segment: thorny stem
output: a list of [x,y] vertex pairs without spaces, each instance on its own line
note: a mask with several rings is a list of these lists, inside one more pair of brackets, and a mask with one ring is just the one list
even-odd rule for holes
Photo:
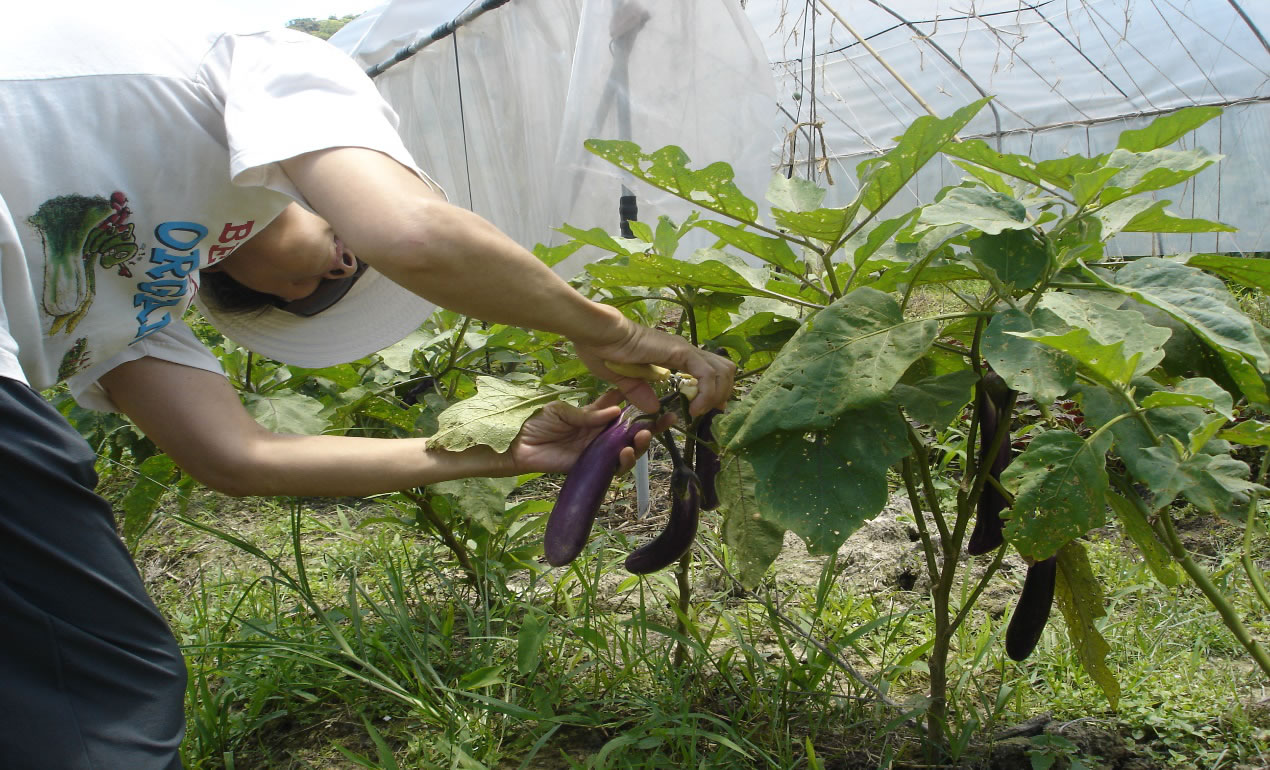
[[[1192,559],[1178,535],[1167,511],[1161,511],[1158,518],[1166,540],[1175,558],[1217,611],[1226,626],[1256,662],[1265,675],[1270,676],[1270,656],[1262,646],[1252,636],[1227,598],[1211,580],[1206,571]],[[1140,496],[1133,491],[1129,498],[1141,509],[1143,505]]]
[[904,457],[901,468],[902,474],[911,507],[914,514],[916,528],[922,543],[929,577],[933,586],[938,582],[939,572],[935,557],[936,550],[927,527],[921,503],[911,457]]
[[451,530],[442,520],[425,496],[409,490],[403,490],[401,494],[415,504],[419,512],[429,523],[443,542],[454,554],[462,570],[467,574],[469,581],[475,585],[479,585],[479,574],[469,555],[465,546],[456,538]]
[[1006,546],[1001,546],[996,549],[996,555],[972,592],[950,625],[950,633],[954,633],[966,619],[976,603],[979,596],[986,588],[991,579],[999,569],[1005,557],[1007,550]]
[[[1258,597],[1266,607],[1270,609],[1270,593],[1267,589],[1260,570],[1251,557],[1253,535],[1255,527],[1258,508],[1259,496],[1258,492],[1254,490],[1250,494],[1247,510],[1241,558],[1241,562]],[[1258,475],[1254,481],[1264,482],[1267,472],[1270,468],[1270,449],[1263,456]]]
[[916,465],[921,478],[926,500],[940,536],[941,547],[948,549],[951,544],[950,540],[951,534],[947,527],[930,472],[929,465],[929,455],[925,444],[912,426],[906,420],[906,426],[908,430],[908,437],[916,455]]

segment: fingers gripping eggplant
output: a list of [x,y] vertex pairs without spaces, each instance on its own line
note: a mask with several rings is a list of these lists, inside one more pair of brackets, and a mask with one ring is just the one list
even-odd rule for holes
[[682,463],[676,463],[671,480],[671,510],[667,526],[655,539],[637,549],[627,556],[625,568],[635,574],[645,574],[657,571],[678,561],[692,544],[698,527],[701,491],[701,486],[695,472]]
[[1024,661],[1035,649],[1049,616],[1054,598],[1057,565],[1056,556],[1031,564],[1028,569],[1021,594],[1006,631],[1006,651],[1010,658],[1016,661]]
[[712,421],[721,411],[717,409],[712,409],[701,417],[697,424],[694,468],[701,487],[701,510],[714,510],[719,504],[715,481],[721,465],[719,456],[712,447],[714,440],[712,429]]
[[548,519],[544,539],[544,549],[547,562],[553,566],[562,566],[574,561],[584,548],[604,497],[618,469],[620,452],[625,448],[631,446],[637,433],[647,427],[646,416],[635,407],[627,407],[618,418],[608,425],[582,452],[568,474]]
[[[1012,458],[1009,424],[1015,395],[997,373],[987,372],[979,386],[976,405],[978,411],[981,442],[979,454],[979,461],[984,462],[991,453],[992,441],[1003,421],[1005,429],[990,469],[991,478],[998,480]],[[967,543],[967,552],[972,555],[986,554],[1004,544],[1003,531],[1004,527],[1000,514],[1006,507],[1007,501],[995,484],[989,482],[984,485],[978,501],[975,524]]]

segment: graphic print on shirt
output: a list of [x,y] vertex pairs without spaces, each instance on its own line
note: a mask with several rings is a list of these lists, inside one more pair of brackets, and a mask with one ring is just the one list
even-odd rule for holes
[[117,268],[120,275],[131,277],[127,264],[138,256],[138,247],[134,235],[134,225],[125,222],[131,213],[124,193],[115,190],[110,199],[73,194],[47,199],[27,221],[40,233],[45,255],[44,282],[42,297],[43,310],[54,320],[48,334],[72,333],[91,306],[96,292],[96,269],[99,262],[103,269]]

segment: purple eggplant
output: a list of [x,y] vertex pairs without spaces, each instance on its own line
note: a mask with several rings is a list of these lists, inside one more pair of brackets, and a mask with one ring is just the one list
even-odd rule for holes
[[1017,604],[1006,631],[1006,651],[1010,658],[1016,661],[1022,661],[1029,657],[1038,643],[1051,611],[1055,590],[1057,565],[1055,556],[1030,565]]
[[585,546],[600,507],[619,466],[619,455],[624,448],[632,446],[637,432],[649,427],[647,421],[653,417],[643,414],[637,407],[629,406],[593,440],[582,452],[568,474],[547,522],[544,538],[545,559],[553,566],[564,566],[576,559]]
[[[1004,419],[1006,427],[990,469],[991,478],[998,480],[1013,458],[1009,427],[1015,394],[998,374],[990,371],[983,378],[978,389],[976,404],[979,416],[980,438],[979,461],[986,461],[992,446],[992,440]],[[993,483],[985,483],[977,504],[975,525],[967,542],[967,554],[981,556],[1004,544],[1004,524],[999,513],[1006,508],[1007,500]]]
[[701,500],[701,485],[696,473],[685,465],[676,463],[671,480],[671,510],[666,528],[653,540],[630,553],[625,562],[626,569],[635,574],[647,574],[664,568],[678,561],[690,547],[695,537],[698,525]]
[[716,487],[716,478],[721,466],[720,458],[713,448],[714,438],[712,430],[712,421],[722,410],[712,409],[701,417],[697,423],[694,468],[701,487],[701,510],[713,510],[720,504]]

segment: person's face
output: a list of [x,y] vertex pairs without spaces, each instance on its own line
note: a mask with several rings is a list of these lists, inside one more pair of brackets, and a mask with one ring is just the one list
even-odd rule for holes
[[312,293],[324,278],[342,278],[353,274],[357,266],[353,253],[345,247],[325,220],[293,202],[275,219],[212,269],[222,270],[237,282],[249,288],[291,301],[303,298]]

